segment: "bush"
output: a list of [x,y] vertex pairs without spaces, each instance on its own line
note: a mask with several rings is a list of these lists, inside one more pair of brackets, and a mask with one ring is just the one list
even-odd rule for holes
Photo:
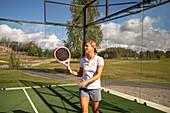
[[19,68],[20,67],[20,63],[19,58],[17,59],[15,54],[13,53],[10,54],[9,68],[16,69],[14,68]]

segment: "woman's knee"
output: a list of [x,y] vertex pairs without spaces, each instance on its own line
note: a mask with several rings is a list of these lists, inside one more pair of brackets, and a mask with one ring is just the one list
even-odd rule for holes
[[82,113],[88,113],[88,109],[84,108],[82,108]]
[[92,108],[93,113],[98,113],[98,108]]
[[98,109],[99,101],[95,101],[91,100],[93,113],[99,113]]

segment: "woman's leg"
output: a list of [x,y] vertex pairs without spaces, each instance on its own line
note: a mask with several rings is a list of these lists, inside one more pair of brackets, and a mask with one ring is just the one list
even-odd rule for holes
[[98,107],[99,103],[99,101],[95,101],[91,100],[92,107],[93,113],[99,113]]
[[87,97],[80,97],[80,102],[82,110],[82,113],[88,113],[88,112],[89,98]]

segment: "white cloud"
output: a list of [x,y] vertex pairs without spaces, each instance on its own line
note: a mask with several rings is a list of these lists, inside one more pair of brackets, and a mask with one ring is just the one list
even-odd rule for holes
[[46,36],[50,38],[48,38],[39,40],[38,44],[44,49],[51,49],[49,50],[54,49],[59,46],[63,46],[63,45],[60,41],[55,35],[56,34],[54,34]]
[[57,38],[55,34],[44,34],[46,33],[39,31],[41,32],[37,32],[33,33],[31,32],[27,33],[29,32],[24,32],[20,29],[15,29],[17,28],[12,29],[12,28],[5,24],[1,24],[3,25],[0,25],[0,39],[4,37],[6,37],[6,39],[10,39],[11,41],[15,41],[23,43],[31,42],[31,41],[36,43],[40,47],[43,49],[55,49],[56,47],[63,46],[63,45],[59,39]]
[[[141,47],[142,37],[142,32],[141,34],[142,28],[142,24],[141,19],[137,18],[135,19],[131,19],[121,24],[111,22],[106,24],[101,24],[101,27],[104,35],[100,50],[103,50],[110,47],[121,47],[130,48],[134,50],[140,51]],[[20,29],[12,28],[5,24],[1,24],[3,25],[0,25],[0,39],[4,37],[8,39],[9,37],[11,41],[16,41],[24,43],[29,42],[31,41],[36,43],[39,46],[44,49],[55,49],[56,47],[63,46],[63,43],[59,40],[55,34],[45,34],[45,33],[41,31],[39,33],[38,29],[36,32],[25,32]],[[143,46],[144,44],[143,50],[156,50],[154,49],[163,50],[170,50],[170,36],[169,32],[164,29],[156,28],[153,27],[153,23],[158,23],[161,19],[159,16],[157,19],[147,16],[144,18],[143,29]],[[42,26],[38,26],[42,29],[43,29]],[[24,30],[27,31],[31,31],[29,30]]]
[[[139,51],[141,50],[142,36],[142,24],[141,20],[137,18],[138,19],[131,19],[121,24],[119,24],[111,22],[107,24],[101,24],[101,27],[103,31],[104,37],[104,39],[101,45],[100,51],[101,50],[103,50],[109,47],[123,47],[128,48]],[[147,15],[144,19],[143,26],[143,50],[150,50],[152,51],[157,49],[160,50],[169,50],[170,48],[170,34],[166,30],[158,28],[153,28],[153,23],[156,23],[160,21],[161,19],[159,16],[158,19],[152,18],[148,16]]]

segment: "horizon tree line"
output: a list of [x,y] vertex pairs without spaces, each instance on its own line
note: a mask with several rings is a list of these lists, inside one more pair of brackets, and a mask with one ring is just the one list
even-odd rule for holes
[[[150,51],[149,50],[140,52],[135,51],[131,49],[128,49],[120,47],[114,47],[110,48],[106,48],[105,50],[99,52],[98,55],[104,57],[102,58],[111,59],[131,59],[129,58],[138,59],[142,59],[140,58],[147,60],[156,60],[161,59],[170,58],[170,51],[166,51],[166,52],[158,50]],[[43,50],[43,49],[33,42],[25,43],[21,43],[14,41],[11,42],[9,38],[8,41],[4,36],[0,41],[0,46],[2,46],[10,48],[14,51],[17,52],[27,52],[28,56],[46,57],[54,57],[53,55],[55,48],[53,50],[49,50],[47,49]],[[76,51],[71,51],[71,57],[74,58],[81,58],[82,56]]]

